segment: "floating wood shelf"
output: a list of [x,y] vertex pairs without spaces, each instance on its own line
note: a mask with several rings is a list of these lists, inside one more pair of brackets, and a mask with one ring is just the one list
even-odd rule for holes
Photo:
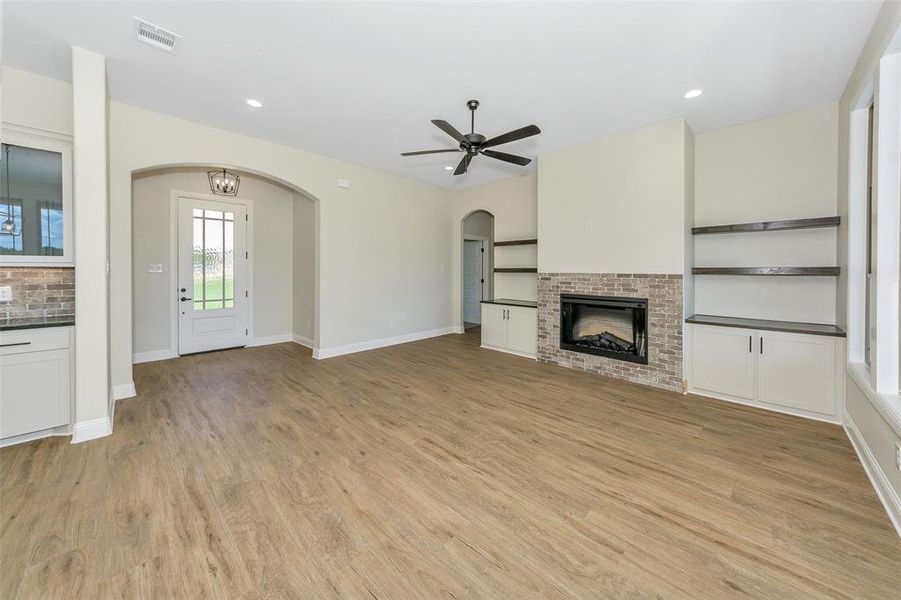
[[840,267],[693,267],[692,273],[698,275],[728,275],[751,276],[838,276],[840,272]]
[[531,245],[537,245],[538,241],[537,239],[522,239],[520,240],[516,240],[498,241],[494,242],[494,247],[503,246],[508,246]]
[[835,216],[812,218],[746,223],[696,227],[692,228],[692,235],[727,233],[756,232],[765,231],[791,230],[835,227],[840,225],[840,216]]
[[495,268],[494,271],[496,273],[537,273],[537,267],[509,267],[505,268]]

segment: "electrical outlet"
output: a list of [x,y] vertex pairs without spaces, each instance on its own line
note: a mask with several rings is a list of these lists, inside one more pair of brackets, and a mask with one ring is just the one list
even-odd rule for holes
[[11,286],[0,286],[0,302],[5,303],[11,303],[12,299],[12,290]]
[[153,273],[162,273],[162,264],[156,263],[154,264],[150,264],[148,267],[148,272]]

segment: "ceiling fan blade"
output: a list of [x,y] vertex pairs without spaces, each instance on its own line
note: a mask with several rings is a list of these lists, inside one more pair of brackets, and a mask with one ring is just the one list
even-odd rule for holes
[[516,164],[522,166],[528,165],[531,161],[531,159],[506,153],[492,150],[482,150],[481,153],[489,157],[510,163]]
[[432,120],[431,122],[438,127],[443,131],[459,142],[463,142],[464,140],[463,135],[451,125],[447,122],[443,120]]
[[515,141],[542,133],[536,125],[532,124],[492,138],[481,144],[480,148],[486,148]]
[[472,154],[467,153],[461,160],[453,174],[456,175],[460,175],[465,173],[472,159]]
[[431,150],[419,151],[407,152],[401,153],[401,156],[413,156],[420,155],[441,153],[454,152],[460,152],[460,149],[441,149],[437,150]]

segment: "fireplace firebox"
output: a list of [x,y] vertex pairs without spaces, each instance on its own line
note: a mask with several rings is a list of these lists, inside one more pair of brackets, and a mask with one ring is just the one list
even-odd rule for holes
[[647,317],[648,299],[578,295],[560,295],[561,308],[560,348],[572,351],[602,356],[635,363],[648,364],[647,345]]

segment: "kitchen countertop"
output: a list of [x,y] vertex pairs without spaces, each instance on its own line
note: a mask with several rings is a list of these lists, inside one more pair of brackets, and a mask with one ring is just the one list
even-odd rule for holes
[[531,301],[500,298],[502,299],[489,299],[480,301],[484,303],[502,305],[537,308],[537,301]]
[[30,318],[24,319],[10,319],[4,322],[0,322],[0,331],[8,331],[54,327],[75,326],[75,320],[73,316],[65,316],[61,317]]
[[685,319],[686,323],[764,330],[838,337],[845,337],[845,332],[836,325],[773,320],[755,319],[695,314]]

